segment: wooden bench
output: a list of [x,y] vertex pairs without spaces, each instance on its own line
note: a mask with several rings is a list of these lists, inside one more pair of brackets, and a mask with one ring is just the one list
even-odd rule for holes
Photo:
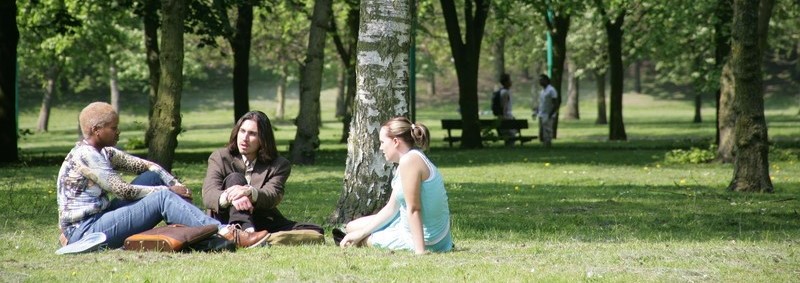
[[[487,141],[504,141],[508,139],[520,142],[520,145],[533,140],[537,138],[537,136],[523,136],[520,130],[529,128],[527,120],[522,120],[518,119],[512,120],[488,119],[479,119],[482,142]],[[461,136],[452,136],[452,130],[463,130],[462,120],[457,120],[445,119],[441,121],[443,129],[447,130],[447,136],[443,140],[448,142],[450,147],[452,147],[454,142],[460,142],[462,138]],[[491,134],[494,129],[499,130],[516,130],[517,134],[512,137],[508,137],[500,136],[500,133],[493,135]]]

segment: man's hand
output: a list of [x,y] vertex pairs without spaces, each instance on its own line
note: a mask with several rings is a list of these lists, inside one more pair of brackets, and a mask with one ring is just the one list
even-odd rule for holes
[[234,200],[231,202],[233,207],[238,210],[241,211],[248,211],[252,213],[253,207],[252,203],[248,197],[244,196]]
[[227,197],[228,201],[232,202],[243,197],[249,197],[252,191],[250,186],[236,185],[237,186],[232,186],[227,189]]
[[192,199],[192,195],[191,190],[186,187],[182,185],[175,185],[170,187],[170,191],[171,191],[176,194],[185,199],[191,201]]

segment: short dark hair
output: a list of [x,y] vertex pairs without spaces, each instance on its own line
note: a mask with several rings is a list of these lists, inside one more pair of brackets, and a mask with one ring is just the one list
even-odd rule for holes
[[550,80],[549,76],[548,76],[545,74],[540,74],[540,80],[547,80],[545,81],[550,82]]
[[237,142],[238,131],[239,131],[244,121],[249,120],[256,122],[258,130],[258,136],[260,145],[257,156],[257,160],[260,162],[270,162],[278,157],[278,154],[275,137],[271,123],[266,114],[260,111],[250,111],[240,117],[232,130],[227,147],[231,154],[241,154],[238,149]]
[[500,76],[499,80],[501,84],[506,84],[510,82],[510,78],[509,74],[505,73],[504,73]]

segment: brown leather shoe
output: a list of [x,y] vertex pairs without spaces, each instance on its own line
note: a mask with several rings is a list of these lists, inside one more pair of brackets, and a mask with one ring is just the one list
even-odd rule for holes
[[247,232],[243,230],[237,225],[229,225],[227,233],[221,236],[228,240],[236,243],[237,247],[242,248],[250,248],[255,247],[262,246],[265,242],[269,233],[266,231],[251,232]]

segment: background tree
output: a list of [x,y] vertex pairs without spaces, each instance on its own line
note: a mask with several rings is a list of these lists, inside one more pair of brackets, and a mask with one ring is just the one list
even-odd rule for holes
[[348,155],[344,177],[344,186],[336,209],[331,216],[330,223],[345,223],[355,218],[374,213],[388,201],[393,165],[387,162],[379,149],[379,130],[383,122],[394,116],[408,115],[408,103],[406,99],[408,91],[408,51],[410,47],[410,32],[411,18],[408,1],[397,2],[386,0],[363,0],[361,4],[361,20],[358,46],[357,67],[358,94],[355,103],[355,111],[351,128],[352,133],[348,142]]
[[617,1],[606,3],[602,0],[595,0],[595,5],[604,24],[608,39],[608,52],[610,76],[610,107],[609,140],[627,140],[623,119],[622,110],[622,101],[624,77],[624,67],[622,59],[623,51],[623,26],[625,22],[625,17],[628,13],[630,8],[627,2],[622,3]]
[[[607,40],[602,23],[596,19],[598,18],[596,9],[585,9],[573,19],[574,23],[567,41],[569,49],[570,58],[576,62],[576,73],[593,75],[596,86],[596,100],[597,116],[595,119],[595,124],[607,124],[606,99],[605,88],[608,61],[607,56]],[[577,102],[575,107],[578,107]]]
[[345,143],[349,139],[350,126],[353,114],[353,103],[356,92],[356,57],[360,16],[360,1],[354,0],[344,1],[344,7],[339,8],[341,14],[345,14],[343,28],[338,28],[336,16],[332,21],[332,27],[331,31],[335,47],[342,63],[343,85],[342,84],[343,91],[341,97],[337,98],[337,111],[336,115],[341,119],[343,126],[340,142]]
[[300,81],[300,110],[295,122],[298,129],[290,149],[290,160],[296,164],[313,164],[316,159],[316,151],[319,146],[320,108],[319,98],[322,86],[322,77],[324,58],[325,41],[332,15],[332,0],[316,0],[311,20],[306,58],[300,68],[301,72]]
[[735,119],[732,112],[733,92],[733,80],[729,63],[729,59],[731,48],[730,37],[731,39],[731,28],[733,13],[733,0],[717,0],[714,8],[715,56],[715,65],[719,70],[720,75],[719,80],[719,84],[715,98],[716,102],[715,106],[716,114],[716,135],[717,153],[716,160],[725,163],[729,163],[733,162],[733,131]]
[[[142,18],[143,26],[143,44],[146,53],[145,58],[148,69],[148,79],[149,85],[148,90],[148,121],[154,120],[153,111],[160,83],[160,57],[158,45],[158,31],[160,19],[158,12],[160,8],[160,1],[156,0],[142,0],[142,4],[139,9],[135,9],[135,13]],[[149,126],[145,134],[144,144],[148,146],[152,138],[155,128]]]
[[769,162],[768,157],[769,145],[764,108],[762,68],[762,51],[766,44],[767,25],[771,14],[773,0],[734,0],[734,11],[733,15],[731,64],[734,83],[734,114],[736,118],[735,124],[734,165],[734,176],[728,189],[733,191],[756,192],[773,192],[773,187],[769,174]]
[[568,57],[566,61],[567,68],[568,72],[567,85],[567,100],[565,112],[565,119],[572,120],[580,120],[579,103],[579,83],[580,75],[582,72],[577,64],[574,59]]
[[456,10],[455,0],[440,0],[451,51],[456,71],[459,90],[459,109],[463,125],[461,148],[478,148],[482,147],[478,113],[478,75],[481,47],[490,1],[486,0],[465,0],[463,8],[464,14],[464,32],[462,36],[461,27]]
[[78,32],[83,23],[71,13],[67,4],[64,0],[22,3],[21,7],[22,12],[20,26],[22,30],[20,40],[20,76],[32,81],[36,81],[41,87],[43,92],[39,112],[37,127],[38,132],[48,131],[50,112],[53,98],[56,94],[59,77],[64,72],[71,72],[70,67],[75,66],[74,61],[87,62],[80,60],[82,54],[78,54],[71,60],[67,60],[74,43],[79,36]]
[[150,121],[150,127],[154,129],[148,152],[148,159],[159,164],[167,170],[171,170],[177,141],[177,136],[181,131],[181,119],[180,110],[181,94],[183,86],[184,29],[184,22],[188,4],[183,0],[164,0],[162,4],[161,46],[160,51],[161,74],[160,83],[153,110],[153,117]]
[[3,1],[0,5],[0,150],[4,153],[0,158],[0,162],[17,162],[19,158],[17,146],[17,122],[16,113],[17,111],[16,84],[17,48],[19,39],[19,33],[17,25],[17,7],[15,1]]
[[[552,73],[550,74],[551,84],[555,89],[558,94],[556,105],[560,106],[562,102],[562,98],[565,94],[562,90],[562,85],[565,63],[567,56],[567,46],[566,41],[570,27],[572,15],[579,12],[583,9],[583,1],[568,1],[551,3],[551,1],[533,1],[532,3],[544,21],[551,39],[552,45]],[[554,121],[553,137],[557,137],[558,120],[559,112],[556,112],[556,117]]]
[[252,53],[253,59],[253,65],[268,71],[277,76],[275,106],[274,104],[275,113],[271,118],[281,120],[286,117],[285,106],[289,85],[297,81],[299,69],[307,44],[309,25],[309,10],[313,9],[313,1],[306,9],[306,3],[298,1],[282,1],[277,3],[267,2],[262,9],[257,9],[253,31]]

